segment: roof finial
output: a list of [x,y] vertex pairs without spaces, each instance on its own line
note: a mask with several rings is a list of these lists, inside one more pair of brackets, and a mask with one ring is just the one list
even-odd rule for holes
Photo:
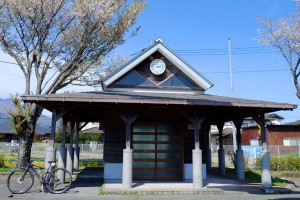
[[160,38],[159,38],[155,40],[155,43],[159,42],[163,43],[163,40]]

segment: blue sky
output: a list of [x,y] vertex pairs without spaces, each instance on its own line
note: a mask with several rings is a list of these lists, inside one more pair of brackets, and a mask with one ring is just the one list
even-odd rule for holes
[[[280,102],[292,103],[298,105],[300,101],[296,97],[291,75],[288,67],[282,56],[277,52],[258,44],[255,40],[258,36],[257,30],[260,26],[256,19],[258,17],[264,17],[274,19],[285,17],[295,10],[295,2],[291,0],[226,0],[221,1],[211,0],[148,0],[148,5],[139,17],[135,26],[142,26],[137,36],[127,40],[125,44],[117,48],[113,54],[121,54],[129,57],[133,54],[148,46],[157,38],[161,38],[167,46],[174,50],[185,60],[189,63],[207,78],[214,83],[214,87],[208,90],[206,93],[225,96],[230,96],[230,86],[228,56],[226,52],[228,48],[228,38],[231,37],[234,93],[234,97]],[[24,90],[22,82],[22,77],[17,66],[1,63],[0,68],[0,98],[5,98],[9,96],[9,93],[21,92]],[[277,113],[286,118],[285,122],[295,121],[300,119],[300,108],[292,112],[288,111]],[[0,60],[15,62],[1,52],[0,53]],[[69,87],[64,90],[69,90],[82,91],[87,88],[79,88]],[[192,54],[186,51],[198,51]]]

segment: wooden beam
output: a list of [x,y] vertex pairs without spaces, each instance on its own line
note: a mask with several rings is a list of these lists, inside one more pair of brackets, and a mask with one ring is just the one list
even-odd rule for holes
[[65,110],[62,111],[58,113],[55,119],[56,121],[63,117],[63,116],[71,111],[75,106],[74,105],[70,107]]
[[80,122],[78,121],[77,120],[75,124],[76,128],[76,133],[75,144],[77,149],[79,146],[79,135],[80,127],[79,129],[80,125]]
[[258,115],[252,114],[254,115],[251,115],[253,119],[257,122],[261,129],[261,138],[263,146],[263,148],[267,148],[267,140],[266,136],[265,121],[265,117],[263,112],[262,114]]
[[54,143],[56,128],[56,115],[57,117],[56,113],[57,113],[55,109],[52,113],[51,126],[50,141],[50,146],[54,147]]
[[73,148],[73,143],[74,133],[74,129],[75,123],[73,119],[71,122],[71,131],[69,145],[70,143],[70,148]]
[[62,144],[62,148],[65,148],[66,138],[66,133],[67,125],[67,121],[64,117],[63,119],[63,123],[62,138],[62,142],[61,140]]
[[216,126],[217,126],[219,133],[219,143],[220,149],[223,149],[223,137],[222,133],[225,121],[224,123],[224,121],[220,121],[218,122],[217,122]]
[[235,125],[237,132],[236,137],[237,135],[237,145],[239,150],[241,150],[242,140],[241,132],[241,128],[244,118],[241,118],[233,120],[234,125]]
[[194,128],[194,135],[195,145],[195,149],[200,149],[199,135],[200,127],[201,123],[206,119],[206,115],[200,115],[197,113],[193,112],[192,116],[191,114],[187,114],[186,112],[181,109],[178,110],[193,124]]
[[122,120],[126,125],[126,149],[130,149],[131,147],[131,126],[134,121],[141,115],[140,113],[136,113],[132,115],[130,115],[128,111],[125,116],[124,114],[123,114],[117,111],[116,109],[112,108],[112,109]]

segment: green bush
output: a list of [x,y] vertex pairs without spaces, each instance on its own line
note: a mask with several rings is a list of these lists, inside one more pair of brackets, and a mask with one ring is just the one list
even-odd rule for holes
[[4,167],[4,161],[5,163],[4,155],[0,155],[0,167]]
[[[300,170],[300,158],[298,157],[293,157],[289,156],[287,157],[271,157],[270,160],[271,170],[276,170],[280,171],[287,170]],[[260,163],[260,158],[257,158],[256,160],[255,167],[256,169],[260,169],[261,164]]]
[[80,161],[79,166],[92,167],[104,167],[104,163],[103,162],[99,162],[99,161],[94,160],[92,161],[85,162],[81,162]]

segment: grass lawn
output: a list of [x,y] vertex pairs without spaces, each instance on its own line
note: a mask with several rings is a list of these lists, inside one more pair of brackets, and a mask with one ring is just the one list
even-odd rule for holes
[[[272,182],[273,186],[281,186],[283,187],[288,185],[289,183],[290,182],[279,177],[284,177],[281,175],[288,172],[286,171],[281,171],[285,173],[280,174],[277,170],[275,173],[271,172],[272,178]],[[261,171],[259,170],[252,169],[249,169],[245,170],[245,178],[251,180],[261,181]],[[226,172],[231,174],[235,174],[235,169],[233,168],[226,168]],[[299,175],[299,172],[293,172],[289,171],[289,173],[293,173],[291,174],[298,173]],[[294,176],[289,176],[292,177],[296,177]],[[300,178],[300,175],[299,176]]]

